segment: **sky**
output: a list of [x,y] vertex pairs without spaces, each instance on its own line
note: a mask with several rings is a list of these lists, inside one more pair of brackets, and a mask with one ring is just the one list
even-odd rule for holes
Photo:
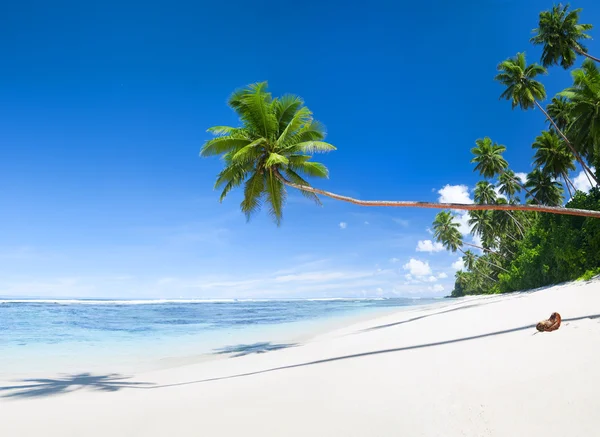
[[[498,100],[502,88],[493,80],[498,62],[525,50],[529,61],[538,61],[541,50],[528,42],[540,11],[552,7],[549,1],[484,0],[399,2],[374,0],[368,3],[252,1],[45,2],[24,0],[2,4],[0,14],[0,156],[0,296],[159,298],[445,296],[451,293],[455,271],[462,266],[457,254],[446,253],[433,239],[429,229],[437,211],[399,208],[363,208],[324,198],[321,208],[290,191],[282,226],[277,229],[265,212],[248,223],[239,209],[240,193],[234,192],[220,205],[213,184],[222,162],[197,156],[211,125],[239,125],[226,103],[232,90],[265,79],[274,96],[290,93],[301,95],[338,150],[319,159],[330,169],[330,179],[314,182],[324,189],[364,199],[472,202],[472,188],[479,179],[470,161],[475,139],[487,136],[507,147],[505,156],[514,172],[525,173],[531,170],[531,143],[545,125],[540,111],[512,111],[509,102]],[[600,3],[594,0],[578,0],[574,6],[583,8],[582,21],[596,24],[588,50],[600,55]],[[570,73],[554,66],[542,80],[550,96],[570,85]],[[469,232],[464,215],[462,231]]]

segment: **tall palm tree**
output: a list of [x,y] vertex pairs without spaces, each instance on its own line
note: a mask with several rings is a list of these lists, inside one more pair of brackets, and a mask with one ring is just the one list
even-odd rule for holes
[[563,190],[560,184],[551,177],[548,173],[537,168],[528,174],[526,184],[531,190],[536,197],[546,205],[552,205],[554,206],[561,205],[563,201]]
[[567,148],[562,140],[553,131],[542,131],[541,135],[537,136],[532,146],[536,151],[534,158],[534,164],[539,167],[543,167],[545,172],[555,178],[562,177],[569,192],[570,197],[574,196],[570,188],[576,189],[568,176],[568,172],[576,169],[573,160],[573,156]]
[[592,38],[585,32],[591,30],[593,26],[590,24],[579,24],[579,15],[582,9],[576,9],[568,12],[569,5],[563,6],[560,4],[554,6],[551,10],[541,12],[539,16],[539,27],[532,31],[536,34],[529,40],[535,45],[543,45],[543,49],[541,61],[545,67],[553,65],[561,65],[564,69],[568,69],[574,64],[577,54],[583,55],[600,63],[600,59],[594,57],[588,54],[586,48],[580,41]]
[[[476,164],[474,170],[479,171],[480,175],[492,179],[498,175],[501,176],[505,175],[508,170],[508,163],[502,155],[506,149],[505,146],[493,142],[489,136],[484,138],[475,140],[476,147],[472,148],[471,153],[475,156],[470,162]],[[527,189],[514,175],[514,173],[511,173],[511,177],[513,177],[513,181],[526,191]]]
[[497,68],[501,72],[494,78],[506,87],[505,91],[501,94],[500,98],[504,98],[511,101],[513,109],[518,106],[522,109],[526,110],[537,106],[551,123],[564,140],[587,174],[597,181],[589,168],[564,134],[545,110],[537,101],[545,99],[546,93],[544,86],[538,81],[534,79],[537,75],[547,73],[545,68],[535,63],[527,66],[524,53],[518,53],[514,58],[510,58],[500,63]]
[[553,119],[560,130],[566,131],[570,124],[572,120],[572,110],[573,104],[564,97],[559,94],[557,97],[553,97],[551,102],[547,106],[547,112],[552,119]]
[[600,173],[600,71],[597,65],[591,61],[585,60],[581,69],[577,69],[572,72],[575,85],[558,94],[567,98],[572,106],[570,112],[572,119],[569,129],[569,135],[573,138],[575,145],[596,167],[596,172]]
[[205,142],[201,150],[201,157],[222,155],[225,166],[217,177],[215,188],[222,188],[221,202],[233,188],[244,185],[244,199],[240,206],[248,219],[266,203],[275,222],[280,225],[287,187],[297,189],[307,196],[318,202],[317,194],[362,206],[391,207],[410,207],[467,210],[513,210],[545,212],[559,214],[600,217],[600,211],[533,205],[489,205],[404,201],[368,201],[356,199],[312,187],[301,175],[326,178],[329,173],[324,165],[311,160],[312,154],[334,150],[334,146],[323,141],[325,134],[323,126],[314,120],[311,113],[298,96],[288,96],[273,98],[267,91],[267,85],[264,81],[234,92],[228,103],[239,117],[243,127],[218,126],[208,129],[215,137]]
[[497,195],[492,184],[485,180],[477,182],[474,191],[474,199],[476,203],[481,204],[492,204],[496,203]]

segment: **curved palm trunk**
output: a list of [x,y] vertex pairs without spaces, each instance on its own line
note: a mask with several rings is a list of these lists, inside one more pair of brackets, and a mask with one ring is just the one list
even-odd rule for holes
[[582,55],[596,62],[600,63],[600,59],[593,56],[585,52],[579,48],[575,47],[575,51],[581,55]]
[[580,216],[600,218],[600,211],[587,210],[571,208],[557,207],[541,205],[531,205],[467,204],[445,203],[410,201],[367,201],[340,195],[330,192],[308,186],[296,184],[286,180],[277,170],[275,174],[285,185],[296,189],[326,196],[338,200],[361,206],[382,207],[410,207],[436,209],[477,210],[527,211]]
[[546,117],[552,124],[557,131],[565,141],[568,146],[578,161],[581,165],[591,185],[594,186],[595,184],[590,180],[590,176],[592,177],[597,185],[598,181],[589,167],[585,163],[579,154],[574,148],[563,132],[560,130],[554,121],[540,104],[535,99],[534,102],[539,109],[543,112]]
[[569,184],[570,181],[566,174],[563,171],[562,175],[566,186],[569,193],[569,199],[571,199],[573,198],[573,194],[571,190],[571,188]]

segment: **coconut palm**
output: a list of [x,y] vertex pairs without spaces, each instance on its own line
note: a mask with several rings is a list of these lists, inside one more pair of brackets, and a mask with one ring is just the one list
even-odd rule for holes
[[570,68],[574,63],[576,58],[576,54],[583,55],[600,63],[600,60],[588,54],[586,48],[580,41],[592,38],[585,32],[592,29],[592,24],[579,24],[579,15],[582,9],[576,9],[568,12],[569,5],[563,6],[559,4],[554,6],[551,10],[541,12],[539,16],[539,27],[532,31],[536,34],[529,40],[535,45],[543,45],[542,57],[541,58],[542,64],[546,67],[553,65],[560,65],[565,69]]
[[547,105],[547,112],[549,115],[555,122],[559,129],[566,131],[570,124],[572,117],[572,110],[573,104],[567,100],[564,96],[558,95],[557,97],[553,97],[551,103]]
[[475,272],[485,277],[494,283],[498,281],[489,276],[485,273],[479,268],[478,263],[479,258],[471,251],[467,249],[464,253],[462,258],[465,266],[468,270]]
[[549,173],[548,173],[537,168],[527,175],[527,181],[526,185],[538,199],[546,205],[550,205],[557,206],[562,204],[563,200],[563,190],[560,184],[551,177]]
[[540,136],[536,137],[535,141],[532,146],[536,151],[534,158],[534,164],[539,167],[543,167],[545,172],[555,178],[562,177],[569,192],[570,197],[572,197],[571,186],[575,191],[576,189],[568,176],[568,172],[576,169],[573,160],[573,156],[560,138],[554,132],[548,131],[543,131]]
[[[477,170],[483,176],[487,178],[493,178],[497,176],[502,176],[508,171],[508,163],[502,155],[506,148],[506,147],[493,142],[488,136],[484,138],[475,140],[476,147],[472,148],[471,153],[475,156],[470,162],[476,164],[474,171]],[[526,187],[515,177],[513,172],[511,172],[511,177],[514,177],[513,181],[526,191],[527,191]]]
[[453,253],[461,249],[462,245],[463,245],[462,236],[459,230],[459,224],[454,221],[454,216],[448,211],[442,211],[436,215],[433,225],[433,234],[435,239],[442,244],[445,248]]
[[600,172],[600,71],[597,65],[589,60],[585,60],[581,69],[577,69],[573,71],[574,85],[559,94],[569,99],[571,106],[570,112],[572,119],[568,132],[573,139],[575,145],[590,162],[594,163],[597,172]]
[[515,173],[511,170],[506,170],[499,176],[498,181],[497,187],[500,193],[506,196],[510,200],[514,199],[518,201],[516,195],[520,190],[522,188],[522,184],[518,180],[518,178]]
[[500,63],[497,68],[501,72],[494,78],[506,87],[505,91],[501,94],[500,98],[504,98],[511,101],[513,109],[518,106],[522,109],[526,110],[537,106],[551,123],[564,140],[585,171],[595,180],[595,178],[591,171],[565,135],[560,129],[538,101],[546,98],[546,92],[544,86],[534,78],[540,74],[546,74],[547,72],[545,68],[535,63],[530,65],[526,64],[525,53],[518,53],[514,58],[510,58]]
[[[270,213],[278,225],[281,221],[286,194],[283,182],[284,177],[293,182],[308,186],[308,182],[302,178],[301,174],[316,177],[326,178],[329,173],[323,164],[311,161],[313,153],[335,150],[334,146],[323,141],[325,134],[323,126],[312,118],[312,114],[299,97],[289,95],[275,100],[267,90],[267,84],[263,81],[232,93],[229,103],[245,125],[240,128],[217,126],[208,130],[217,137],[205,142],[200,156],[224,155],[225,168],[218,176],[214,187],[222,188],[221,201],[235,187],[244,184],[244,198],[240,206],[248,219],[261,208],[262,203],[266,201],[270,208]],[[302,191],[307,195],[318,202],[317,196],[313,193]]]
[[492,204],[496,203],[497,195],[492,184],[487,181],[479,181],[476,185],[474,191],[474,199],[476,203],[481,204]]
[[514,210],[546,212],[560,214],[600,217],[600,211],[560,208],[537,205],[489,205],[404,201],[368,201],[356,199],[312,187],[302,176],[327,177],[328,171],[324,165],[311,160],[313,153],[335,150],[334,146],[323,141],[325,134],[323,126],[314,120],[311,113],[298,96],[288,96],[273,98],[267,91],[267,83],[263,82],[251,85],[234,93],[229,100],[229,104],[243,122],[241,127],[218,126],[208,129],[215,137],[205,142],[201,151],[202,157],[222,155],[225,167],[218,175],[215,187],[222,189],[221,202],[232,189],[244,185],[244,198],[240,207],[248,219],[266,203],[275,222],[280,225],[286,196],[286,187],[297,189],[307,196],[318,202],[317,194],[361,206],[394,207],[411,207],[466,210]]

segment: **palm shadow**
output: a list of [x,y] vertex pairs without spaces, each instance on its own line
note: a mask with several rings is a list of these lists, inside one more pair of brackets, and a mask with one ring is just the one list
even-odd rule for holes
[[231,354],[232,358],[253,354],[260,354],[277,350],[279,350],[297,346],[297,343],[283,344],[276,344],[269,342],[259,342],[252,344],[242,344],[224,347],[223,348],[215,349],[215,354]]
[[20,380],[21,385],[16,385],[0,387],[0,397],[5,398],[36,398],[64,394],[83,389],[88,389],[105,392],[115,392],[124,388],[149,388],[152,384],[141,382],[126,382],[130,377],[123,376],[119,374],[93,375],[89,373],[80,373],[52,379],[48,378],[32,379],[24,379]]

